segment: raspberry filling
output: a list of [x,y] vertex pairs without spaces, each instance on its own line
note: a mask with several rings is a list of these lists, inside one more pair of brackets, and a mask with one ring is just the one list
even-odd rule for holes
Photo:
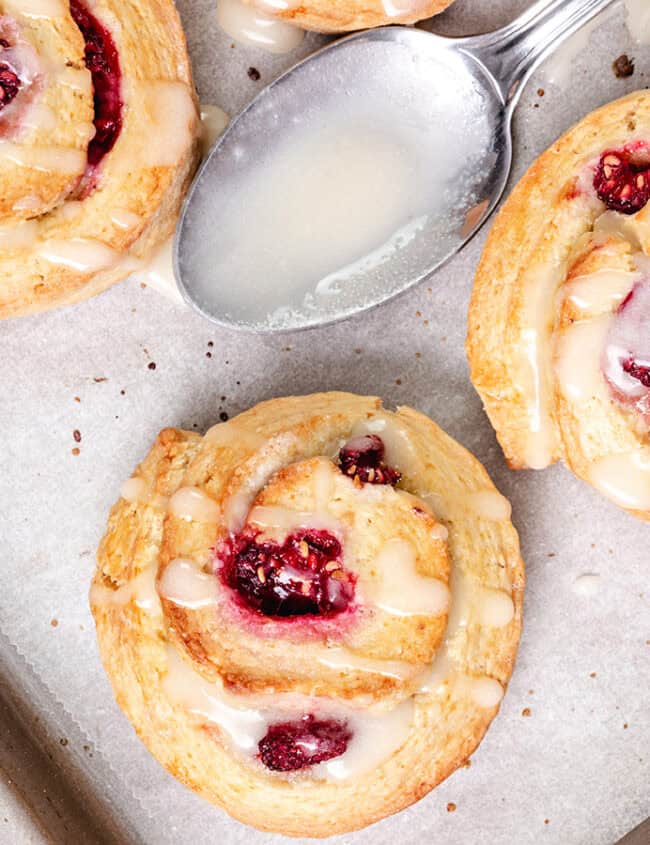
[[594,188],[599,198],[611,210],[630,215],[642,210],[650,199],[650,148],[644,144],[638,143],[626,147],[621,150],[607,150],[601,157],[594,176]]
[[44,76],[44,70],[41,62],[33,47],[22,38],[16,22],[8,16],[0,14],[0,130],[3,137],[10,136],[20,129],[24,114],[41,90]]
[[641,365],[636,363],[633,359],[630,358],[623,362],[623,371],[640,382],[645,388],[650,388],[650,365]]
[[[15,98],[21,86],[21,82],[18,76],[7,63],[0,63],[0,111],[12,102]],[[9,46],[3,39],[0,44],[3,48]]]
[[621,402],[632,406],[645,415],[650,414],[650,278],[637,283],[619,307],[613,318],[608,332],[602,364],[604,374],[616,399]]
[[383,460],[385,450],[383,441],[378,435],[368,434],[351,439],[339,452],[339,465],[343,473],[363,483],[394,485],[398,483],[401,477],[401,473],[395,469],[385,464]]
[[345,752],[352,735],[347,723],[330,719],[321,721],[312,715],[307,715],[297,721],[278,723],[270,726],[266,734],[258,745],[259,759],[270,770],[284,772],[295,771],[338,757]]
[[92,76],[94,91],[94,124],[96,132],[88,147],[88,164],[90,168],[95,168],[113,147],[119,135],[122,125],[121,73],[117,49],[110,33],[88,10],[79,0],[71,0],[70,5],[71,15],[81,31],[85,41],[85,63]]
[[219,572],[222,581],[234,591],[246,607],[269,617],[331,616],[346,610],[354,596],[354,576],[343,568],[341,561],[342,548],[338,539],[327,531],[311,530],[289,535],[281,545],[272,541],[257,542],[257,535],[245,532],[224,542],[216,551],[221,564]]

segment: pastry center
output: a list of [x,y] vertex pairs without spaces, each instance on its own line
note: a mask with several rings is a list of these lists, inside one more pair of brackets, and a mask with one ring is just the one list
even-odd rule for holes
[[221,564],[219,571],[222,581],[233,590],[247,607],[264,615],[274,617],[293,617],[309,615],[330,616],[344,611],[352,601],[354,594],[354,576],[343,568],[341,561],[342,550],[340,542],[333,534],[323,530],[309,530],[289,534],[282,544],[270,540],[259,542],[250,529],[224,542],[217,553]]
[[604,374],[614,395],[620,402],[633,406],[643,414],[650,414],[650,279],[637,283],[615,313],[608,332],[602,365]]
[[396,485],[401,477],[401,473],[384,463],[384,443],[379,436],[372,434],[366,434],[352,439],[343,446],[339,453],[339,465],[343,473],[364,483]]
[[352,734],[346,722],[331,719],[321,720],[312,715],[305,715],[301,720],[272,724],[258,745],[260,761],[269,769],[282,772],[295,771],[341,756],[346,750]]
[[611,210],[630,215],[642,210],[650,199],[650,149],[646,144],[637,143],[618,150],[607,150],[601,157],[594,176],[594,188],[599,198]]
[[122,125],[121,73],[117,49],[110,33],[88,10],[79,0],[71,0],[70,7],[71,14],[82,33],[85,41],[85,63],[92,76],[94,91],[94,124],[96,132],[88,147],[88,166],[95,168],[113,147],[119,135]]

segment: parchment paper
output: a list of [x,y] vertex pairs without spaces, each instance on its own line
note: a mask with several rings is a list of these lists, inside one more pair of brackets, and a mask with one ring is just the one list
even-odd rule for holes
[[[338,842],[359,845],[409,843],[608,845],[650,813],[650,635],[648,526],[625,515],[560,466],[540,473],[508,471],[468,377],[463,345],[472,276],[484,238],[479,237],[440,273],[391,304],[332,328],[270,338],[214,329],[195,314],[131,280],[81,306],[0,324],[0,539],[0,681],[14,690],[26,721],[66,778],[78,778],[80,794],[88,794],[115,827],[114,842],[191,845],[288,842],[244,827],[194,796],[167,774],[145,750],[115,703],[100,665],[86,597],[96,549],[111,503],[161,427],[171,425],[204,430],[224,412],[231,416],[261,400],[293,392],[339,389],[380,394],[389,405],[410,404],[430,415],[483,461],[500,489],[512,500],[528,574],[524,633],[518,663],[500,713],[471,762],[415,807]],[[515,178],[563,130],[596,106],[650,82],[650,48],[634,46],[625,28],[622,7],[616,6],[577,58],[562,90],[550,84],[543,68],[529,84],[515,117]],[[285,67],[323,41],[310,35],[294,55],[277,57],[233,45],[216,27],[213,0],[182,0],[181,7],[202,97],[233,113]],[[431,27],[448,35],[480,32],[506,22],[526,5],[522,0],[460,0]],[[631,79],[616,79],[610,65],[624,51],[635,59],[636,69]],[[601,575],[595,595],[578,595],[573,581],[585,572]],[[247,77],[250,65],[260,70],[259,83]]]

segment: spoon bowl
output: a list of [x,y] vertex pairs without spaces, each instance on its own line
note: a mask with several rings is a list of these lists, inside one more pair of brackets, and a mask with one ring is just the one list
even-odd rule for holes
[[526,77],[551,48],[613,0],[555,0],[537,4],[511,25],[495,33],[464,39],[444,38],[415,28],[387,27],[355,34],[334,42],[301,62],[262,91],[230,125],[206,160],[187,198],[177,232],[174,254],[175,276],[185,299],[211,321],[231,327],[260,331],[292,330],[334,322],[387,301],[419,282],[461,249],[492,213],[505,188],[512,162],[511,117]]

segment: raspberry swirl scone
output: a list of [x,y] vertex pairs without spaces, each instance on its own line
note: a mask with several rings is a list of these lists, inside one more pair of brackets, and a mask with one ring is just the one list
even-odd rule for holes
[[117,699],[150,751],[182,782],[235,817],[258,828],[293,835],[325,836],[359,828],[412,804],[462,764],[475,749],[497,711],[513,667],[520,632],[524,573],[508,503],[495,489],[482,466],[424,415],[408,408],[388,413],[377,399],[334,393],[267,401],[204,435],[166,428],[131,478],[125,483],[100,547],[91,597],[101,655]]
[[540,469],[560,459],[612,501],[642,519],[650,518],[650,208],[650,93],[638,91],[587,116],[536,161],[512,193],[494,223],[479,266],[470,307],[467,347],[472,376],[511,467]]
[[0,0],[0,317],[11,317],[75,302],[99,292],[139,268],[157,245],[172,233],[180,205],[198,159],[198,115],[188,55],[179,18],[172,0]]
[[303,29],[327,33],[345,32],[392,24],[412,24],[440,13],[450,6],[453,0],[309,0],[305,2],[297,0],[243,0],[262,12]]

